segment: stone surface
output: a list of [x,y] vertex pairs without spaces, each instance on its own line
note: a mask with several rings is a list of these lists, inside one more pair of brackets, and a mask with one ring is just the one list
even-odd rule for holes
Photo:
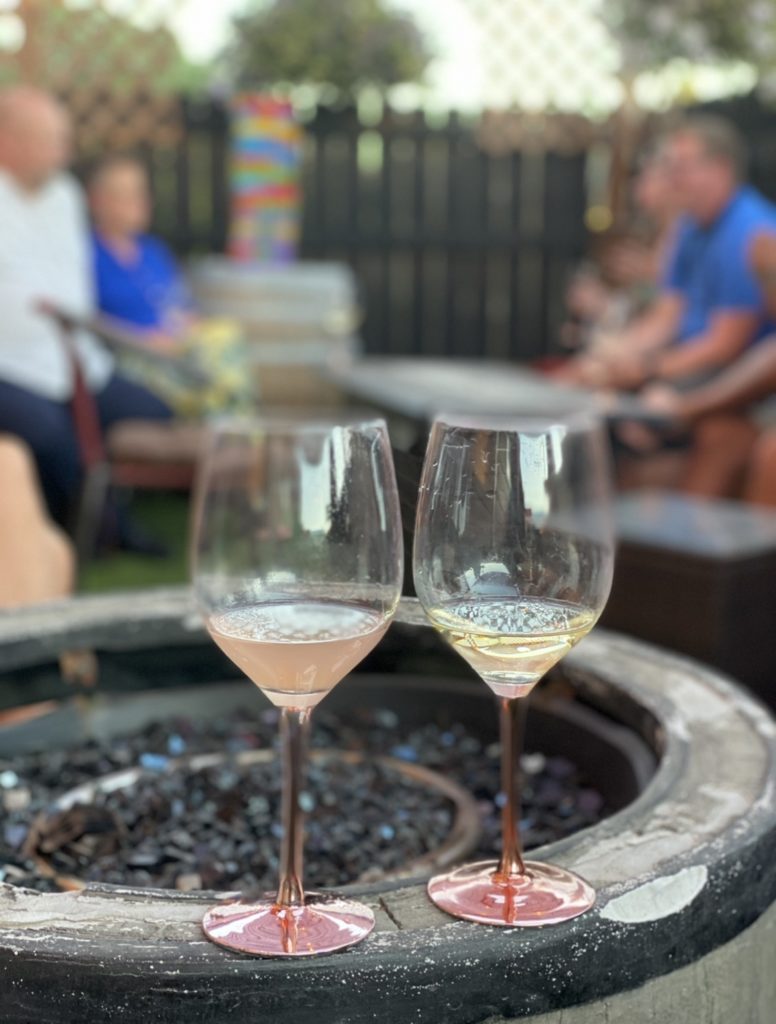
[[776,551],[776,513],[764,507],[750,506],[740,502],[694,498],[676,493],[656,491],[624,494],[617,499],[616,508],[617,533],[620,540],[660,550],[672,550],[682,555],[695,555],[703,558],[724,561],[768,554]]
[[[751,926],[734,939],[693,963],[630,991],[622,992],[607,999],[532,1017],[533,1024],[677,1024],[680,1020],[690,1024],[772,1024],[776,1016],[776,973],[773,969],[776,944],[776,906],[772,906]],[[491,1017],[481,1024],[506,1024],[526,1018]]]
[[[45,719],[50,741],[27,755],[17,747],[0,759],[0,801],[9,813],[0,829],[0,880],[49,891],[52,883],[29,859],[35,850],[58,875],[140,887],[225,890],[275,886],[279,840],[280,761],[275,750],[279,716],[249,685],[217,683],[176,691],[177,713],[157,714],[159,692],[145,691],[125,699],[104,695],[87,722],[92,735],[71,747],[62,726]],[[336,711],[329,701],[312,716],[312,748],[304,792],[306,820],[305,871],[308,886],[316,888],[438,869],[467,857],[474,860],[497,857],[500,849],[499,749],[482,726],[440,709],[407,718],[397,698],[394,676],[355,676],[337,692]],[[526,754],[522,788],[521,835],[526,850],[590,826],[631,798],[606,804],[604,796],[584,781],[584,772],[566,757]],[[577,719],[583,759],[608,721],[573,704],[563,710]],[[147,725],[136,730],[127,727],[127,711],[148,715]],[[383,707],[363,704],[381,679]],[[427,678],[402,676],[404,684],[415,685],[415,701]],[[489,712],[490,699],[475,683],[473,689]],[[562,733],[555,749],[564,750]],[[557,714],[550,721],[564,728]],[[191,873],[202,879],[191,885]]]
[[[606,1020],[606,1007],[632,991],[630,1015],[610,1020],[649,1021],[650,1007],[680,1006],[675,1018],[708,1022],[677,1002],[680,991],[697,1000],[697,981],[673,981],[677,971],[743,939],[776,897],[775,724],[761,707],[715,673],[633,641],[596,632],[566,660],[566,675],[587,701],[619,717],[638,716],[662,754],[658,771],[639,799],[603,823],[543,850],[542,856],[582,871],[599,889],[598,905],[588,915],[553,929],[489,929],[447,919],[428,902],[422,882],[353,888],[375,908],[379,926],[367,942],[352,951],[304,964],[250,960],[231,955],[203,940],[198,924],[206,903],[199,895],[100,888],[80,894],[35,894],[0,887],[0,992],[7,1024],[61,1020],[64,1005],[71,1018],[206,1022],[228,1019],[233,1024],[261,1019],[298,1024],[359,1024],[377,1020],[431,1024],[472,1024],[555,1013],[553,1024],[575,1019],[567,1015],[598,1000],[597,1016],[577,1019]],[[134,627],[124,643],[152,642],[187,620],[184,594],[148,601],[145,627],[141,611],[121,612]],[[639,904],[639,893],[670,890],[676,877],[698,881],[704,868],[704,885],[631,920],[607,920],[606,907]],[[82,607],[76,620],[81,639],[97,644],[100,633],[118,643],[115,606],[112,630],[109,614],[90,624]],[[54,649],[71,635],[54,617],[27,643]],[[727,1006],[720,986],[730,986],[730,972],[706,975],[705,999]],[[760,931],[760,956],[775,956],[774,930]],[[681,986],[666,999],[643,986]],[[755,1005],[746,1024],[772,1024]],[[417,617],[417,604],[404,602],[401,616]]]
[[620,540],[611,595],[601,620],[605,626],[699,659],[746,684],[775,709],[776,647],[772,642],[776,618],[776,511],[752,508],[736,502],[703,500],[657,492],[620,495],[615,506],[617,533]]

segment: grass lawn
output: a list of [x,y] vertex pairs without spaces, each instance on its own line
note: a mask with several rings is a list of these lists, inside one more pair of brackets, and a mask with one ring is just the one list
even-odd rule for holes
[[166,558],[154,558],[121,552],[99,557],[83,568],[78,588],[81,593],[92,593],[110,590],[124,590],[186,583],[188,576],[188,558],[189,500],[187,495],[158,492],[143,492],[136,495],[131,505],[133,519],[156,539],[168,546],[170,552]]

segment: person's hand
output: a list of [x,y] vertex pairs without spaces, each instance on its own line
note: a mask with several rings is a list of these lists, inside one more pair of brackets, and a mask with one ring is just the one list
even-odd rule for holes
[[596,344],[587,352],[568,361],[557,373],[558,377],[570,383],[595,390],[637,390],[647,377],[641,358],[631,353],[623,352],[621,346],[616,343],[619,339],[612,339],[612,344]]
[[607,279],[611,281],[618,287],[629,287],[651,281],[655,278],[655,260],[653,251],[647,246],[633,240],[622,240],[608,246],[601,258],[601,264]]
[[180,356],[183,351],[183,342],[178,338],[165,332],[155,331],[146,335],[145,339],[148,347],[158,354],[172,358]]
[[565,300],[566,306],[570,313],[584,321],[594,322],[603,316],[611,297],[611,292],[596,275],[586,272],[579,272],[572,278],[567,290]]
[[609,375],[606,363],[591,354],[582,354],[568,360],[552,372],[552,376],[561,382],[576,386],[594,389],[606,387]]
[[764,233],[759,233],[754,238],[751,244],[749,254],[750,263],[753,270],[758,277],[766,277],[772,280],[776,274],[776,234]]
[[193,311],[183,308],[177,308],[168,312],[164,325],[164,332],[175,337],[184,337],[189,333],[196,328],[200,321],[200,317]]
[[612,354],[609,360],[607,387],[623,391],[635,391],[642,387],[650,375],[650,368],[649,361],[644,353],[625,350],[621,350]]
[[639,397],[643,405],[648,409],[664,416],[668,419],[676,421],[683,421],[686,417],[683,398],[680,392],[663,383],[655,383],[646,387]]
[[751,245],[749,253],[750,264],[762,287],[765,294],[766,305],[771,316],[776,316],[776,234],[761,233],[756,235]]
[[682,394],[664,383],[654,383],[645,388],[638,396],[640,402],[646,409],[654,412],[669,422],[661,428],[658,424],[651,425],[645,422],[625,421],[618,425],[616,429],[617,435],[631,450],[645,454],[655,451],[660,447],[661,437],[681,433],[689,420]]

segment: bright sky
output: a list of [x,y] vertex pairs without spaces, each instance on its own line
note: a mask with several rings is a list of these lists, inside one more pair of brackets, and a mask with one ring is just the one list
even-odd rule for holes
[[[599,17],[605,0],[386,0],[390,5],[413,14],[436,55],[428,70],[424,88],[400,87],[391,100],[414,107],[420,99],[426,106],[466,110],[517,105],[535,110],[550,107],[602,115],[617,107],[622,93],[617,77],[620,51]],[[204,62],[222,49],[229,37],[232,16],[244,10],[251,0],[64,0],[70,7],[89,6],[98,1],[116,13],[153,25],[165,11],[189,58]],[[710,68],[691,71],[693,88],[697,98],[711,98],[729,91],[746,91],[754,82],[754,71],[744,64],[730,70]],[[688,68],[678,66],[660,75],[642,76],[637,85],[637,96],[645,106],[664,106],[687,84]],[[19,0],[0,0],[0,49],[20,46]]]
[[188,56],[195,60],[206,60],[221,49],[228,39],[231,17],[245,8],[245,0],[186,0],[179,0],[178,9],[172,20],[174,28]]
[[[428,70],[421,98],[427,106],[480,110],[483,106],[504,107],[513,104],[538,109],[551,105],[561,109],[605,114],[619,106],[622,91],[617,76],[620,61],[617,43],[611,38],[599,15],[606,0],[387,0],[390,5],[413,14],[437,55]],[[228,38],[230,18],[245,7],[247,0],[181,0],[174,26],[187,53],[194,59],[205,59],[220,49]],[[750,89],[754,83],[754,71],[741,64],[733,69],[706,68],[691,71],[694,93],[701,99]],[[646,106],[666,106],[688,80],[687,67],[678,66],[658,75],[644,75],[637,83],[637,98]],[[392,99],[414,107],[420,97],[417,88],[400,89]],[[148,4],[170,0],[144,0]],[[119,4],[129,0],[104,0]]]
[[[428,71],[424,99],[433,105],[461,108],[478,108],[484,105],[508,105],[517,94],[523,102],[540,107],[553,100],[563,107],[578,108],[580,97],[579,80],[584,80],[584,93],[598,97],[605,107],[615,106],[619,93],[612,77],[618,62],[617,50],[595,14],[603,0],[413,0],[389,0],[391,6],[411,13],[427,36],[436,57]],[[194,59],[207,58],[228,39],[230,16],[244,8],[246,0],[181,0],[174,27],[187,53]],[[585,74],[554,76],[554,88],[547,89],[537,82],[536,68],[527,59],[533,51],[541,70],[546,68],[541,53],[554,45],[558,32],[562,32],[568,67]],[[510,40],[499,61],[494,61],[494,43]],[[517,48],[525,67],[515,66],[512,59]]]

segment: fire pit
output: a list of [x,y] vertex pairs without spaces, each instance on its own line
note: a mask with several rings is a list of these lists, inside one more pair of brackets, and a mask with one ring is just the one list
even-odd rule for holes
[[[704,1020],[740,1019],[767,1024],[776,993],[771,975],[776,867],[775,728],[762,708],[710,671],[634,642],[598,633],[571,655],[536,709],[528,734],[547,758],[569,751],[613,812],[601,822],[551,844],[542,856],[582,871],[599,891],[595,910],[563,926],[531,932],[489,929],[451,921],[427,902],[421,879],[382,879],[349,887],[373,907],[379,928],[361,947],[325,959],[296,963],[242,959],[204,941],[198,920],[213,894],[92,883],[82,892],[42,893],[15,886],[0,886],[0,991],[6,1021],[90,1019],[218,1021],[384,1021],[472,1022],[534,1016],[563,1008],[564,1021],[598,1021],[605,998],[610,1021],[640,1020],[657,1005],[696,1020],[699,997],[714,1002]],[[69,645],[113,649],[157,645],[160,664],[167,644],[201,645],[201,633],[188,619],[184,596],[166,593],[134,605],[80,602],[55,611],[21,615],[0,624],[0,672],[27,674],[40,696],[47,696],[45,675],[23,667],[41,664]],[[491,719],[492,709],[480,686],[438,669],[429,679],[406,671],[415,650],[430,642],[410,601],[384,657],[398,668],[353,678],[333,693],[325,710],[339,716],[349,706],[394,710],[404,736],[447,707],[472,729]],[[194,697],[171,689],[136,701],[130,695],[92,706],[86,724],[98,736],[123,702],[125,730],[185,706],[190,714]],[[0,736],[6,752],[50,740],[52,732],[73,743],[83,741],[84,717],[64,710]],[[636,736],[646,757],[645,762],[624,739]],[[590,713],[603,728],[596,731],[582,721]]]
[[[53,877],[60,888],[79,888],[89,881],[179,889],[271,889],[276,877],[280,786],[279,763],[272,749],[277,731],[277,710],[265,707],[245,684],[222,684],[192,692],[183,703],[195,706],[198,715],[157,721],[127,736],[121,736],[121,711],[110,719],[115,733],[69,750],[48,750],[0,762],[6,817],[0,836],[0,859],[7,881],[47,889]],[[355,707],[336,713],[322,708],[315,721],[314,752],[304,800],[308,818],[307,869],[314,886],[327,887],[435,870],[470,856],[494,856],[499,842],[498,744],[490,741],[491,719],[478,724],[424,722],[413,728],[392,709],[359,707],[354,689]],[[556,840],[595,823],[622,803],[625,794],[607,785],[606,796],[589,784],[568,757],[535,752],[524,757],[524,834],[529,847]],[[577,709],[573,714],[577,733],[585,730],[594,746],[603,721]],[[629,753],[640,780],[652,764],[645,747],[639,743]],[[132,697],[133,705],[154,705],[152,693]],[[487,692],[474,684],[470,700],[487,702]],[[233,714],[222,714],[231,703],[238,708]]]
[[[90,881],[190,890],[203,889],[259,891],[271,890],[276,879],[280,781],[276,759],[270,750],[245,752],[232,758],[207,754],[170,764],[162,773],[130,768],[68,791],[34,821],[22,848],[45,876],[52,877],[62,889],[82,888]],[[313,852],[309,872],[316,887],[335,887],[355,880],[369,881],[453,863],[473,850],[480,832],[476,804],[462,788],[421,767],[386,758],[370,760],[349,752],[314,757],[309,774],[311,784],[302,797],[309,813],[308,846]],[[389,790],[404,822],[414,810],[424,828],[404,828],[382,805],[382,792]],[[339,792],[355,794],[350,807],[340,807]]]

